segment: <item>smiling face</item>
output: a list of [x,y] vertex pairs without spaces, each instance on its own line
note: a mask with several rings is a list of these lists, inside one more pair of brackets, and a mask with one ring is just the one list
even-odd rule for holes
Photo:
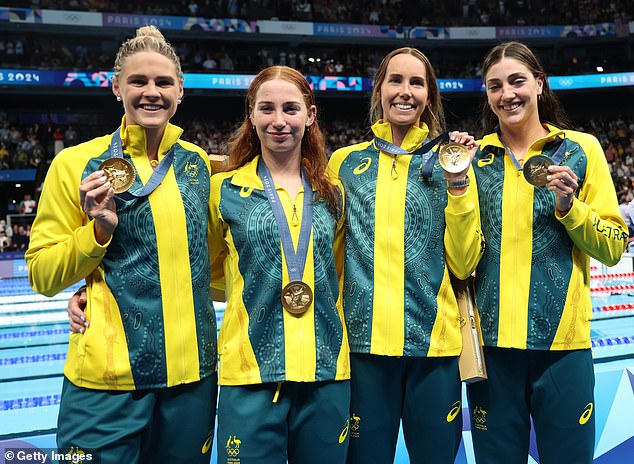
[[147,129],[162,132],[176,111],[179,99],[183,96],[183,88],[177,76],[176,67],[172,61],[159,53],[151,51],[142,51],[131,55],[126,58],[118,78],[113,84],[113,93],[121,97],[128,125],[139,125]]
[[380,95],[383,119],[391,124],[393,128],[396,126],[406,130],[413,125],[418,125],[422,114],[428,102],[428,95],[427,76],[425,64],[413,55],[402,53],[391,58],[387,66],[385,77],[378,90]]
[[543,78],[534,76],[526,65],[513,58],[504,57],[499,61],[490,67],[485,77],[485,81],[488,104],[497,117],[502,128],[509,128],[528,127],[535,124],[539,124],[538,99],[543,89]]
[[262,83],[257,91],[254,102],[250,108],[250,120],[256,131],[260,141],[262,156],[301,156],[301,143],[306,129],[315,121],[316,108],[313,104],[308,108],[304,98],[297,86],[286,80],[277,78]]

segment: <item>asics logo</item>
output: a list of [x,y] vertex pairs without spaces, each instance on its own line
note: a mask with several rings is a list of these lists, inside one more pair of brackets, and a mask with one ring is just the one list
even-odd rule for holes
[[495,155],[492,153],[488,153],[486,158],[479,159],[477,163],[478,168],[479,167],[483,167],[492,163],[493,163]]
[[588,403],[584,409],[584,410],[579,419],[579,424],[583,425],[586,424],[592,415],[593,411],[593,403],[591,402],[589,403]]
[[452,406],[452,407],[446,417],[446,420],[448,423],[453,421],[461,411],[461,401],[456,401]]
[[361,160],[361,162],[353,171],[354,174],[358,175],[366,171],[370,166],[372,162],[371,158],[367,157]]

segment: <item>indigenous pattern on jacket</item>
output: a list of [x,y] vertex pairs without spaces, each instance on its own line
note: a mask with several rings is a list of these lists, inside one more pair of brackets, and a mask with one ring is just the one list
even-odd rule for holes
[[[88,286],[86,313],[91,323],[84,334],[71,333],[64,373],[72,383],[86,388],[126,390],[163,387],[194,382],[214,373],[216,369],[216,320],[210,293],[210,266],[207,235],[210,187],[209,182],[210,171],[208,157],[199,147],[179,139],[182,129],[168,124],[159,151],[161,160],[174,144],[173,163],[162,182],[148,197],[117,202],[118,225],[109,243],[102,247],[95,241],[93,220],[82,212],[79,195],[81,180],[98,169],[102,161],[110,157],[110,134],[65,150],[56,156],[47,175],[27,257],[31,284],[36,291],[52,296],[84,277]],[[125,126],[125,117],[121,129],[125,158],[135,166],[138,175],[130,191],[136,193],[154,172],[145,152],[145,132],[141,126]]]
[[[215,259],[224,259],[224,275],[214,275],[213,282],[217,287],[225,286],[227,305],[219,338],[219,385],[239,385],[286,381],[307,382],[349,379],[349,351],[346,331],[344,326],[339,277],[341,270],[343,238],[343,217],[337,218],[328,209],[324,200],[313,204],[312,228],[302,280],[313,290],[314,299],[307,311],[299,316],[293,315],[284,309],[281,302],[282,288],[290,282],[277,224],[257,171],[258,157],[236,170],[212,176],[212,249],[219,252]],[[303,187],[293,202],[284,189],[276,187],[290,230],[294,247],[297,246],[303,211]]]
[[[464,195],[458,196],[448,195],[444,173],[436,161],[430,178],[424,178],[421,169],[425,158],[423,154],[407,155],[393,155],[380,151],[371,140],[337,150],[332,157],[329,165],[342,182],[346,192],[346,236],[344,282],[344,308],[352,352],[392,356],[444,356],[459,355],[461,348],[460,325],[457,303],[449,279],[449,267],[459,278],[466,278],[474,269],[482,253],[484,244],[479,222],[477,193],[475,181]],[[422,147],[428,133],[427,126],[410,128],[401,147],[410,153]],[[374,134],[387,141],[392,141],[390,124],[379,122],[372,127]]]
[[570,211],[562,217],[556,214],[555,194],[545,186],[535,187],[525,180],[522,172],[516,168],[496,134],[484,136],[473,164],[480,191],[480,206],[482,226],[488,245],[476,273],[476,293],[485,345],[524,349],[570,350],[590,347],[590,323],[592,312],[589,284],[589,257],[612,266],[619,261],[627,242],[627,229],[620,215],[614,188],[603,151],[597,139],[589,134],[547,126],[550,133],[530,146],[526,159],[541,153],[551,157],[563,142],[567,145],[562,165],[569,166],[577,176],[579,187]]

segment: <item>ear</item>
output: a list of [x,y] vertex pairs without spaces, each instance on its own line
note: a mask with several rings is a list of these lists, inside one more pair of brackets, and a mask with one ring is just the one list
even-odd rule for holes
[[541,96],[543,92],[544,80],[544,76],[540,75],[537,79],[537,95],[540,96]]
[[308,118],[306,123],[306,127],[308,127],[312,125],[316,119],[317,109],[315,105],[311,105],[308,109]]
[[119,98],[121,96],[120,89],[120,88],[117,82],[116,81],[112,81],[112,89],[111,87],[112,92],[115,96]]
[[254,127],[255,126],[253,112],[253,107],[251,106],[249,106],[248,111],[248,117],[252,126]]

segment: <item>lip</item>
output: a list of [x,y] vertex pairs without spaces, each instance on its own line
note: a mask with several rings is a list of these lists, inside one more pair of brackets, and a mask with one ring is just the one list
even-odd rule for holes
[[138,109],[151,112],[157,111],[165,109],[164,105],[145,103],[141,104],[139,104],[135,107]]
[[510,113],[512,113],[523,106],[523,102],[512,102],[514,103],[500,105],[500,109],[505,112]]
[[417,105],[410,103],[397,102],[392,104],[391,107],[398,111],[405,112],[416,111],[417,107]]

